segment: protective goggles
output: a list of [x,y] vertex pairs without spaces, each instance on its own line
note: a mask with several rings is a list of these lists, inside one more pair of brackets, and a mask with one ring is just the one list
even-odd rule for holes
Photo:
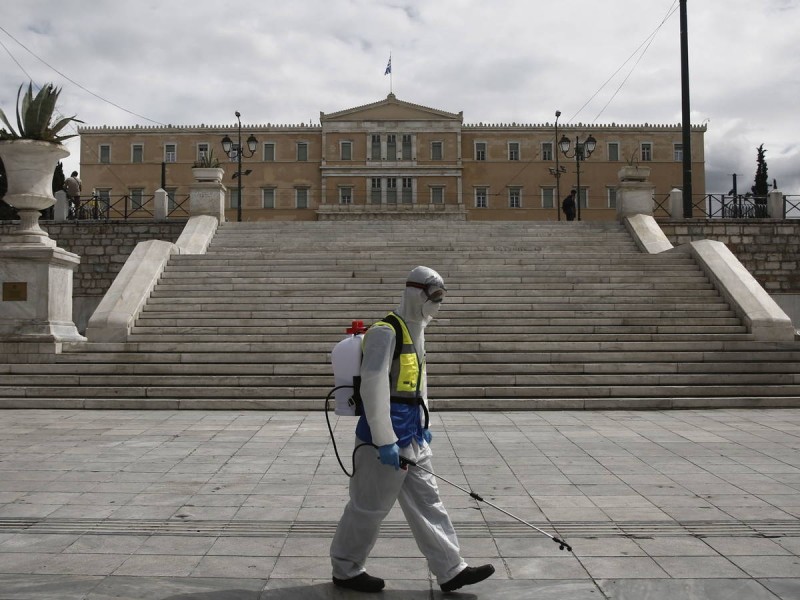
[[442,302],[446,294],[447,290],[443,287],[433,284],[423,284],[415,282],[407,282],[405,287],[411,287],[423,290],[426,296],[427,300],[436,303]]

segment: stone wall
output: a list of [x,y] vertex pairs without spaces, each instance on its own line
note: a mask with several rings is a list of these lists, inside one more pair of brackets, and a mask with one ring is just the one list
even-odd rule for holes
[[[185,221],[158,223],[150,221],[104,222],[59,223],[40,220],[40,224],[57,243],[59,247],[80,256],[81,262],[73,277],[73,296],[103,296],[109,287],[138,242],[154,239],[176,242],[185,225]],[[5,233],[12,230],[17,226],[4,223],[0,227],[0,233]]]
[[678,220],[659,220],[658,222],[665,234],[675,246],[702,239],[724,242],[769,294],[800,294],[800,222],[789,220],[729,220],[715,219],[686,221]]

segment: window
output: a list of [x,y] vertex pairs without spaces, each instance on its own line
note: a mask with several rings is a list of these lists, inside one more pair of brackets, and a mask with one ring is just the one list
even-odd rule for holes
[[555,207],[555,188],[549,187],[544,187],[541,189],[542,195],[542,208],[547,209],[551,209]]
[[413,204],[413,187],[412,178],[408,177],[404,177],[402,180],[402,204]]
[[436,141],[431,143],[431,159],[439,161],[443,159],[443,145],[441,141]]
[[276,208],[275,203],[275,188],[262,188],[262,207],[265,209],[272,209]]
[[143,144],[134,144],[132,147],[132,152],[131,163],[143,163]]
[[475,204],[476,208],[488,208],[487,188],[483,187],[475,188]]
[[263,160],[266,162],[273,162],[276,160],[275,149],[275,143],[264,143],[263,148]]
[[553,160],[553,142],[544,142],[541,146],[541,152],[542,160],[549,161]]
[[609,142],[607,146],[608,154],[608,161],[620,161],[619,146],[619,142]]
[[297,161],[308,161],[308,144],[305,142],[297,142]]
[[607,204],[608,208],[616,208],[617,204],[617,187],[607,187]]
[[381,156],[381,138],[379,134],[372,134],[371,139],[371,160],[380,160]]
[[578,195],[579,197],[579,204],[582,209],[588,208],[588,188],[582,186]]
[[352,159],[352,142],[348,141],[342,141],[340,144],[340,159],[348,161]]
[[238,188],[231,188],[230,191],[230,208],[238,208],[240,201],[239,192]]
[[104,214],[108,214],[108,209],[110,208],[111,194],[111,188],[99,188],[95,190],[96,196],[99,202],[100,209],[107,212]]
[[169,163],[176,163],[176,144],[165,144],[164,149],[164,162]]
[[343,205],[347,205],[352,204],[352,187],[339,187],[339,203]]
[[646,162],[652,161],[652,144],[648,142],[643,142],[640,147],[641,151],[641,161]]
[[296,202],[296,209],[307,209],[309,200],[309,188],[295,188]]
[[382,199],[381,197],[382,193],[382,185],[381,178],[371,178],[371,183],[370,198],[372,204],[382,204]]
[[431,188],[431,200],[432,204],[444,204],[444,188],[437,186]]
[[412,138],[411,134],[403,134],[402,139],[402,160],[412,160]]
[[142,208],[144,203],[144,188],[131,188],[130,191],[131,210],[137,210]]
[[475,142],[475,160],[480,161],[486,161],[486,142]]
[[111,149],[110,145],[103,144],[99,146],[99,162],[102,164],[110,164],[110,153]]
[[196,158],[198,161],[203,159],[208,156],[209,152],[209,143],[198,143],[197,148],[197,154]]
[[509,208],[521,208],[521,188],[509,188],[508,192],[509,196]]
[[387,204],[397,204],[397,178],[387,178]]
[[397,159],[397,149],[396,134],[387,134],[387,160],[393,161]]
[[516,161],[520,160],[520,147],[518,142],[509,142],[508,147],[508,159],[511,161]]
[[683,162],[683,145],[679,143],[675,143],[677,144],[673,144],[673,157],[674,161],[679,162]]

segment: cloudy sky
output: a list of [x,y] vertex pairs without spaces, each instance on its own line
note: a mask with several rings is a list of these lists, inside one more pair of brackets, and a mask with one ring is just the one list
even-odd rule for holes
[[[212,2],[204,0],[3,0],[0,27],[0,107],[12,114],[18,85],[31,78],[38,86],[51,81],[63,87],[61,109],[91,125],[232,124],[238,109],[244,123],[318,123],[320,111],[331,112],[380,100],[389,93],[390,77],[383,74],[391,52],[393,92],[402,100],[464,114],[465,123],[548,123],[562,110],[561,123],[679,123],[681,119],[679,0],[320,0]],[[753,183],[757,145],[765,145],[770,175],[786,193],[800,194],[800,37],[800,0],[688,0],[692,122],[707,125],[706,144],[707,192],[728,192],[734,172],[746,189]],[[78,146],[73,141],[66,169],[78,168]]]

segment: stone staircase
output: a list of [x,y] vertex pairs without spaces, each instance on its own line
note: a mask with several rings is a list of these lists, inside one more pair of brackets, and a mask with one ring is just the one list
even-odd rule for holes
[[152,408],[320,409],[333,382],[329,353],[353,318],[373,322],[397,305],[408,270],[421,263],[437,269],[444,277],[450,291],[437,319],[427,331],[429,386],[433,409],[636,408],[799,405],[800,394],[800,344],[756,342],[688,254],[640,254],[627,231],[618,223],[338,222],[226,223],[220,227],[206,255],[174,255],[126,343],[72,344],[52,365],[9,365],[0,378],[0,406]]

